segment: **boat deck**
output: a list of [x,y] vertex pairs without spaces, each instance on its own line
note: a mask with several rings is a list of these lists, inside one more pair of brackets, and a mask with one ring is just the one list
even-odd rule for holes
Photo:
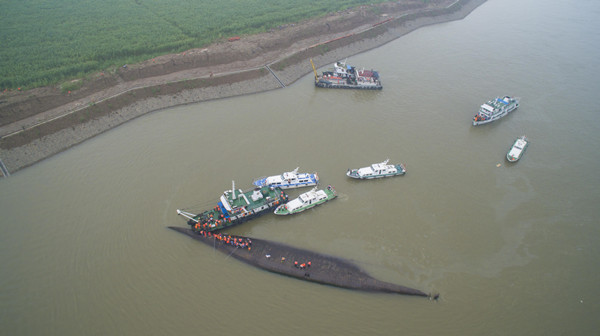
[[[265,200],[272,200],[276,199],[280,196],[281,190],[277,188],[261,187],[263,188],[255,188],[252,190],[244,192],[240,189],[236,191],[236,198],[231,200],[231,191],[226,192],[227,194],[227,199],[232,207],[233,209],[238,208],[244,208],[248,211],[259,207],[265,204]],[[222,209],[222,201],[218,204]]]

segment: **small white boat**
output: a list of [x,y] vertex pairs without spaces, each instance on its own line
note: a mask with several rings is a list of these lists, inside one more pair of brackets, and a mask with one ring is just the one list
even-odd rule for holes
[[322,190],[317,190],[316,187],[309,191],[300,195],[299,197],[277,207],[274,212],[277,215],[286,215],[295,214],[311,208],[318,205],[322,204],[338,196],[334,188],[330,184],[326,189]]
[[507,160],[510,162],[515,162],[519,160],[522,156],[524,152],[528,145],[529,141],[526,136],[521,136],[515,141],[513,145],[508,152],[506,156]]
[[316,172],[311,174],[309,173],[298,173],[299,166],[296,169],[290,172],[284,172],[283,174],[266,177],[262,177],[255,180],[253,184],[258,187],[262,187],[266,186],[273,187],[279,187],[282,189],[288,189],[301,187],[314,186],[318,184],[319,178]]
[[380,163],[375,163],[370,166],[357,169],[348,169],[346,176],[357,179],[371,179],[403,175],[406,173],[406,167],[402,164],[388,165],[389,158]]

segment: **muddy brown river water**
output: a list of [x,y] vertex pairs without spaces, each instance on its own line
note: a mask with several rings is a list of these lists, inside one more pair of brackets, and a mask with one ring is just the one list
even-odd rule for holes
[[[235,334],[296,335],[319,334],[348,335],[398,334],[419,335],[592,335],[600,328],[597,317],[600,312],[599,216],[600,117],[595,99],[600,91],[600,40],[597,35],[600,4],[596,1],[562,2],[489,0],[463,20],[422,28],[380,48],[349,58],[348,63],[378,69],[385,89],[375,92],[315,89],[310,74],[285,89],[163,110],[139,118],[0,181],[0,335],[214,335]],[[187,225],[176,215],[176,208],[201,210],[214,204],[233,179],[240,188],[250,187],[254,178],[299,168],[303,171],[317,171],[324,185],[334,185],[339,198],[295,216],[266,215],[229,230],[233,234],[266,239],[349,259],[380,280],[441,294],[440,300],[353,291],[310,283],[253,268],[166,228]],[[504,93],[521,97],[521,107],[502,120],[473,128],[470,120],[484,101]],[[383,180],[361,181],[347,179],[345,171],[388,159],[407,165],[407,175]],[[509,165],[504,157],[516,137],[525,134],[532,141],[522,160]],[[293,198],[302,191],[290,191]]]

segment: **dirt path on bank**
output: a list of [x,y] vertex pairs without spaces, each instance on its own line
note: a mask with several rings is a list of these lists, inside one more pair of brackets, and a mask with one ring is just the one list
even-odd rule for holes
[[[486,0],[431,0],[426,3],[420,0],[403,0],[395,2],[378,5],[363,6],[301,23],[283,26],[266,33],[250,36],[241,36],[239,40],[220,42],[205,48],[188,50],[182,53],[162,56],[137,64],[120,67],[114,71],[98,73],[85,81],[79,90],[65,93],[57,87],[40,88],[24,92],[5,92],[0,95],[0,166],[4,165],[8,172],[14,172],[148,112],[173,106],[275,89],[292,83],[312,70],[308,58],[314,58],[316,66],[320,66],[380,46],[421,26],[463,18]],[[268,65],[273,74],[266,70]]]

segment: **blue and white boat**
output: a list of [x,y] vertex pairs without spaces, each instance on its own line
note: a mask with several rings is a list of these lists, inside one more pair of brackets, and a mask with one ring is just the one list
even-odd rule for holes
[[255,180],[253,184],[258,187],[262,187],[266,186],[273,187],[278,187],[282,189],[288,189],[302,187],[315,186],[319,183],[319,178],[316,172],[311,174],[312,173],[298,173],[299,166],[296,169],[290,172],[284,172],[283,174],[266,177],[262,177]]
[[481,105],[479,111],[473,118],[472,122],[473,126],[489,123],[499,119],[507,115],[512,111],[519,107],[520,98],[516,97],[505,96],[501,98],[497,97]]

